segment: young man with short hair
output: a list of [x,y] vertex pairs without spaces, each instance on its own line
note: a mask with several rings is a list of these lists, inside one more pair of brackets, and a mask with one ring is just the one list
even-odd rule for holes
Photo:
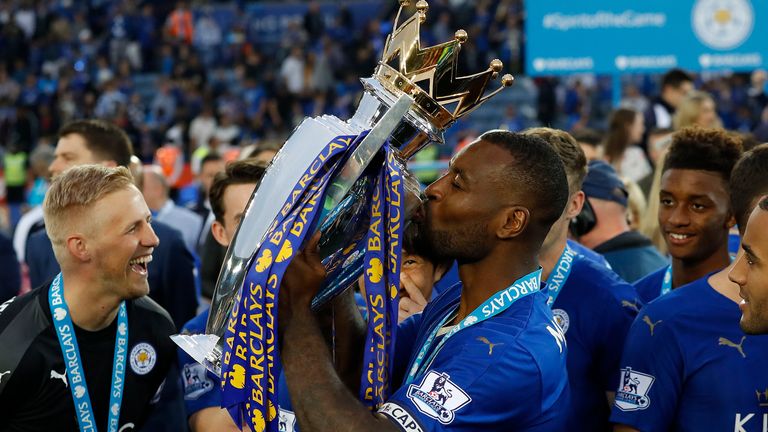
[[[211,228],[215,240],[223,247],[228,247],[234,237],[251,195],[260,182],[265,172],[266,164],[255,160],[242,160],[227,165],[224,171],[216,174],[210,189],[210,203],[215,219]],[[221,400],[219,378],[206,371],[205,367],[198,363],[182,350],[178,349],[178,355],[185,402],[189,425],[192,431],[239,431],[228,412],[221,408]],[[185,324],[182,330],[184,334],[203,334],[210,310],[206,310]],[[281,410],[281,416],[292,416],[292,413]]]
[[71,169],[55,177],[47,194],[43,206],[46,225],[62,272],[52,282],[0,306],[0,374],[0,404],[3,408],[0,429],[54,431],[141,428],[151,409],[150,405],[174,359],[174,346],[168,337],[176,331],[169,315],[146,295],[149,291],[147,273],[158,239],[150,224],[151,214],[127,169],[89,165]]
[[[192,252],[185,246],[181,233],[173,227],[158,221],[152,221],[153,228],[161,243],[155,250],[154,257],[155,261],[148,279],[151,290],[150,296],[168,311],[178,328],[185,322],[195,315],[198,303],[195,286],[195,264]],[[56,157],[49,168],[54,178],[69,168],[86,164],[93,164],[110,167],[120,166],[127,167],[131,164],[132,144],[123,130],[113,124],[99,120],[78,120],[64,126],[60,132],[60,138],[55,151]],[[50,240],[45,230],[42,229],[28,237],[25,260],[29,268],[30,280],[32,288],[48,282],[61,270],[54,256]],[[133,177],[137,187],[141,188],[142,178]]]
[[766,212],[768,205],[766,198],[768,191],[768,144],[763,144],[745,153],[741,160],[735,165],[730,184],[733,210],[740,228],[743,233],[742,252],[732,266],[729,276],[730,280],[740,286],[740,307],[742,314],[740,325],[743,331],[748,334],[768,334],[768,303],[765,298],[768,291],[768,280],[765,276],[768,260],[768,241],[765,236],[766,230]]
[[627,331],[642,305],[638,299],[633,287],[624,281],[608,268],[589,259],[571,247],[567,240],[570,220],[580,213],[585,198],[581,188],[587,169],[587,161],[582,149],[572,136],[564,131],[547,128],[533,128],[522,133],[544,139],[558,154],[564,165],[569,185],[569,201],[560,218],[553,225],[542,246],[540,254],[540,263],[543,269],[542,278],[547,284],[548,302],[558,323],[565,334],[568,347],[567,366],[571,391],[571,402],[567,417],[567,423],[588,431],[610,430],[608,419],[616,385],[616,374]]
[[[741,306],[746,318],[739,327],[740,286],[728,280],[728,274],[746,258],[737,257],[736,261],[720,271],[673,290],[644,307],[630,329],[622,359],[621,380],[611,418],[617,425],[614,431],[657,430],[696,431],[709,430],[761,431],[768,412],[768,401],[764,391],[768,386],[768,336],[746,336],[742,328],[750,329],[750,312]],[[747,153],[733,169],[730,177],[731,205],[741,230],[745,228],[748,213],[759,197],[768,192],[768,178],[765,174],[768,163],[768,152],[764,151],[757,158],[754,153]],[[753,300],[760,304],[759,296],[750,297],[751,290],[742,288],[748,306]],[[736,281],[742,281],[738,276],[740,269],[735,269]]]
[[659,95],[653,102],[645,114],[645,123],[648,131],[654,128],[668,128],[672,126],[672,117],[683,98],[691,92],[694,88],[692,76],[683,70],[675,68],[668,71],[663,75],[661,82],[661,90]]
[[733,167],[741,156],[741,144],[737,139],[723,130],[692,128],[686,128],[674,134],[672,143],[664,163],[659,197],[650,197],[660,201],[658,216],[659,225],[672,260],[671,264],[652,273],[635,283],[635,287],[642,300],[647,303],[677,287],[687,284],[725,267],[731,262],[728,250],[728,232],[735,222],[731,208],[728,184]]

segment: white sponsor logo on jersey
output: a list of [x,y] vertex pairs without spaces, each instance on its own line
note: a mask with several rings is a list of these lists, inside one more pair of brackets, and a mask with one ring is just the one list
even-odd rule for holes
[[183,371],[184,398],[187,400],[196,400],[201,396],[214,388],[214,383],[207,375],[205,367],[196,362],[192,364],[184,364]]
[[296,418],[294,412],[281,408],[279,410],[279,415],[278,432],[295,432]]
[[400,425],[403,430],[410,432],[423,432],[423,431],[417,420],[405,409],[396,403],[388,402],[381,406],[378,412],[386,415]]
[[621,370],[620,384],[615,397],[615,405],[623,411],[633,411],[646,409],[650,404],[650,399],[647,394],[655,380],[654,376],[632,370],[629,366]]
[[450,424],[453,420],[455,416],[455,412],[470,402],[471,398],[466,392],[451,381],[449,374],[433,371],[429,371],[424,378],[419,386],[411,384],[408,390],[408,398],[412,400],[417,409],[428,416],[438,420],[441,424]]
[[66,388],[67,386],[68,388],[68,382],[66,372],[66,368],[63,373],[59,373],[52,369],[50,372],[50,379],[58,379],[62,381]]

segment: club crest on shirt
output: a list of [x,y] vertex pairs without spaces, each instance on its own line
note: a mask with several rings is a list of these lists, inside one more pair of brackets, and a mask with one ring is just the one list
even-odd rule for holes
[[184,364],[183,370],[184,400],[196,400],[201,396],[214,388],[214,383],[207,375],[205,367],[198,363],[191,364]]
[[294,432],[295,430],[296,419],[295,414],[291,411],[280,408],[279,411],[279,415],[278,432]]
[[153,368],[157,359],[157,355],[155,349],[150,344],[142,342],[135,345],[129,355],[131,368],[133,372],[139,375],[144,375],[150,372]]
[[655,380],[654,376],[631,370],[630,366],[621,370],[620,385],[615,397],[615,405],[623,411],[633,411],[646,409],[650,404],[650,399],[647,394]]
[[451,381],[448,374],[430,370],[419,385],[411,384],[408,390],[408,398],[412,400],[417,409],[428,416],[438,420],[441,424],[450,424],[453,420],[455,416],[455,412],[470,402],[471,398],[466,392]]
[[565,334],[569,328],[570,320],[567,312],[562,309],[553,309],[552,312],[555,319],[556,324],[561,328],[563,334]]

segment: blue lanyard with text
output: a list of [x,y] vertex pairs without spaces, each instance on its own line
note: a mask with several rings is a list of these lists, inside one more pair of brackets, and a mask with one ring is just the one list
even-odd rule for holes
[[576,253],[566,244],[565,248],[553,269],[546,282],[547,292],[548,296],[547,305],[552,307],[555,301],[559,295],[570,274]]
[[664,277],[662,281],[660,296],[663,296],[669,293],[672,289],[672,267],[670,264],[665,271]]
[[454,312],[448,313],[435,327],[419,351],[410,368],[405,381],[405,385],[412,383],[421,371],[422,367],[430,364],[448,339],[459,331],[495,316],[509,308],[518,300],[539,291],[540,287],[541,267],[535,271],[517,280],[513,284],[497,293],[482,304],[455,326],[442,338],[426,360],[427,355],[439,331]]
[[[662,281],[660,296],[663,296],[669,293],[672,289],[672,266],[671,264],[666,268],[664,277]],[[735,259],[731,256],[731,262]]]
[[[51,312],[55,331],[57,335],[64,360],[69,385],[72,395],[80,431],[97,431],[93,410],[86,382],[78,345],[68,307],[63,296],[62,276],[60,272],[51,284],[49,291],[49,305]],[[117,432],[125,380],[126,352],[128,341],[128,321],[125,300],[119,305],[117,332],[114,355],[112,381],[111,380],[108,425],[109,432]]]

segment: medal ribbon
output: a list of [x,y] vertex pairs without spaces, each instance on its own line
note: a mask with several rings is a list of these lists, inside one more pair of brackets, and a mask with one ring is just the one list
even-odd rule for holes
[[[385,402],[391,391],[389,386],[394,355],[394,343],[396,331],[401,267],[404,194],[402,167],[396,158],[394,150],[385,144],[386,164],[376,181],[369,208],[370,222],[366,238],[365,267],[365,286],[368,322],[367,334],[363,357],[363,370],[360,389],[360,400],[372,410],[376,410]],[[387,215],[386,220],[382,221],[383,215]]]
[[[88,389],[86,382],[78,345],[69,309],[63,295],[63,284],[62,275],[60,272],[49,286],[49,305],[55,330],[63,356],[68,383],[72,396],[80,431],[96,432],[97,428]],[[122,401],[125,379],[126,353],[128,342],[128,321],[125,300],[119,306],[117,318],[118,322],[113,362],[113,370],[111,383],[108,422],[108,431],[117,432]]]
[[559,295],[569,276],[571,271],[576,253],[566,244],[565,248],[558,260],[547,280],[546,285],[548,297],[547,304],[551,308]]
[[[222,367],[222,407],[227,408],[236,424],[242,424],[242,413],[246,413],[253,431],[277,431],[277,382],[281,369],[276,338],[278,289],[287,266],[301,246],[307,234],[312,232],[322,209],[325,191],[331,179],[351,152],[364,137],[365,133],[358,136],[338,137],[331,141],[316,158],[295,186],[287,201],[267,232],[265,239],[254,257],[227,324]],[[368,340],[365,353],[373,352],[377,362],[383,358],[383,374],[375,376],[378,395],[373,403],[379,406],[387,394],[391,365],[389,361],[394,347],[392,340],[396,326],[397,298],[399,280],[402,222],[402,201],[403,191],[401,168],[390,147],[386,144],[387,162],[377,180],[378,234],[384,236],[378,240],[379,252],[380,275],[377,280],[381,287],[372,288],[372,293],[380,293],[382,320],[369,322],[369,327],[377,336],[376,341]],[[383,224],[381,220],[385,207],[387,219]],[[386,203],[381,197],[386,187]],[[384,250],[389,254],[389,260],[385,259]],[[386,261],[386,275],[382,270]]]
[[672,265],[667,266],[661,286],[660,296],[663,296],[669,293],[672,289]]
[[507,288],[498,292],[479,306],[446,334],[440,340],[435,348],[430,350],[438,332],[452,315],[454,310],[447,314],[434,328],[420,349],[416,357],[412,361],[404,384],[407,385],[411,383],[427,369],[447,340],[458,332],[473,325],[493,317],[509,308],[517,301],[540,290],[541,267],[517,280]]

